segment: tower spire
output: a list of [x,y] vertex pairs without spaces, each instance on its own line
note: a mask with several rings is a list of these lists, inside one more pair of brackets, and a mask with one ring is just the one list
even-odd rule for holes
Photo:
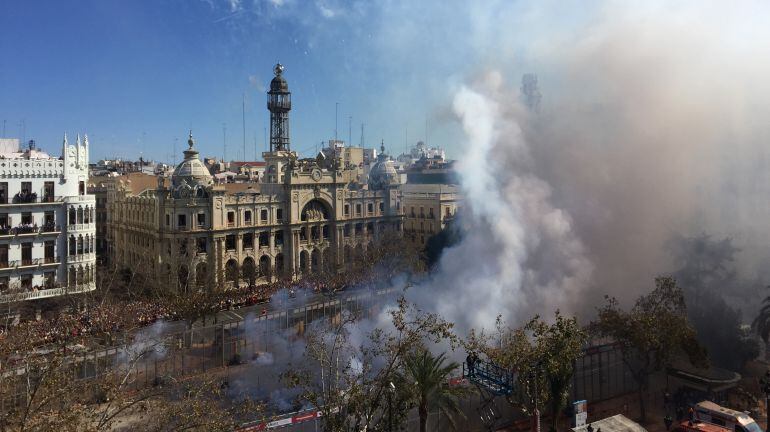
[[277,62],[274,68],[275,77],[272,79],[268,93],[267,106],[270,112],[270,151],[290,151],[289,119],[289,112],[291,109],[291,94],[289,91],[287,82],[283,76],[284,66]]

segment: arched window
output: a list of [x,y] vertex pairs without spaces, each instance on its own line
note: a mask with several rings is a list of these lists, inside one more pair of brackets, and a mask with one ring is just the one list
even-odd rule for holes
[[229,259],[226,264],[226,280],[231,282],[236,283],[238,279],[238,265],[235,259]]
[[76,224],[76,211],[74,207],[71,207],[69,210],[69,224],[72,225]]
[[83,223],[83,209],[80,205],[77,210],[77,219],[76,223],[80,224]]
[[84,241],[82,235],[79,235],[78,237],[77,248],[77,254],[82,256],[83,252]]
[[77,244],[76,239],[74,235],[69,236],[69,255],[72,256],[76,254],[76,250]]

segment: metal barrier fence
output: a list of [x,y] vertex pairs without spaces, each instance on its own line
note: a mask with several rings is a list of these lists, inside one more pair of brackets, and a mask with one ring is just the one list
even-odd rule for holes
[[[123,365],[134,353],[149,352],[141,361],[137,361],[128,375],[127,390],[137,390],[209,371],[250,361],[256,358],[260,353],[271,352],[275,341],[285,338],[300,338],[307,329],[308,324],[327,319],[334,323],[342,319],[343,311],[356,313],[358,318],[367,318],[379,312],[378,306],[394,290],[361,291],[301,306],[293,307],[256,316],[251,315],[241,320],[146,337],[137,336],[131,344],[101,349],[81,354],[69,354],[75,380],[94,379]],[[15,375],[2,377],[6,382],[0,386],[0,412],[26,402],[27,387],[24,373],[5,370],[0,373]]]

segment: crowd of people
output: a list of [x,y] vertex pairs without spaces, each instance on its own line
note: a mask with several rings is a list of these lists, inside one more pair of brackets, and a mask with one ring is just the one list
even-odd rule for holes
[[[76,343],[88,345],[87,341],[111,343],[113,338],[123,332],[155,323],[160,320],[172,321],[181,318],[170,301],[152,302],[144,299],[101,304],[79,312],[62,312],[55,317],[25,322],[16,327],[14,331],[25,329],[29,344],[35,346]],[[280,280],[266,285],[238,287],[224,292],[220,298],[218,308],[222,310],[233,309],[268,302],[279,292],[285,292],[288,298],[294,298],[300,292],[306,296],[315,293],[333,293],[351,287],[350,281],[336,283],[312,278],[308,278],[298,281]],[[5,326],[0,325],[0,344],[7,335]]]

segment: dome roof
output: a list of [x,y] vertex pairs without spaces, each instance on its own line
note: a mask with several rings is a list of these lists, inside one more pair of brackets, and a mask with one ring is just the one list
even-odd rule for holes
[[209,185],[213,183],[213,179],[209,171],[198,156],[198,151],[194,149],[194,142],[191,131],[188,142],[189,149],[184,152],[185,158],[175,169],[172,178],[172,184],[175,188],[185,184],[189,186],[202,185]]
[[283,78],[282,73],[285,67],[279,63],[274,67],[274,71],[275,77],[271,80],[270,87],[270,92],[284,92],[284,93],[289,91],[287,81]]
[[370,190],[384,189],[391,186],[395,186],[400,184],[400,177],[395,167],[394,163],[384,152],[384,145],[381,146],[382,152],[378,157],[377,162],[372,167],[369,173],[369,178],[368,182]]

